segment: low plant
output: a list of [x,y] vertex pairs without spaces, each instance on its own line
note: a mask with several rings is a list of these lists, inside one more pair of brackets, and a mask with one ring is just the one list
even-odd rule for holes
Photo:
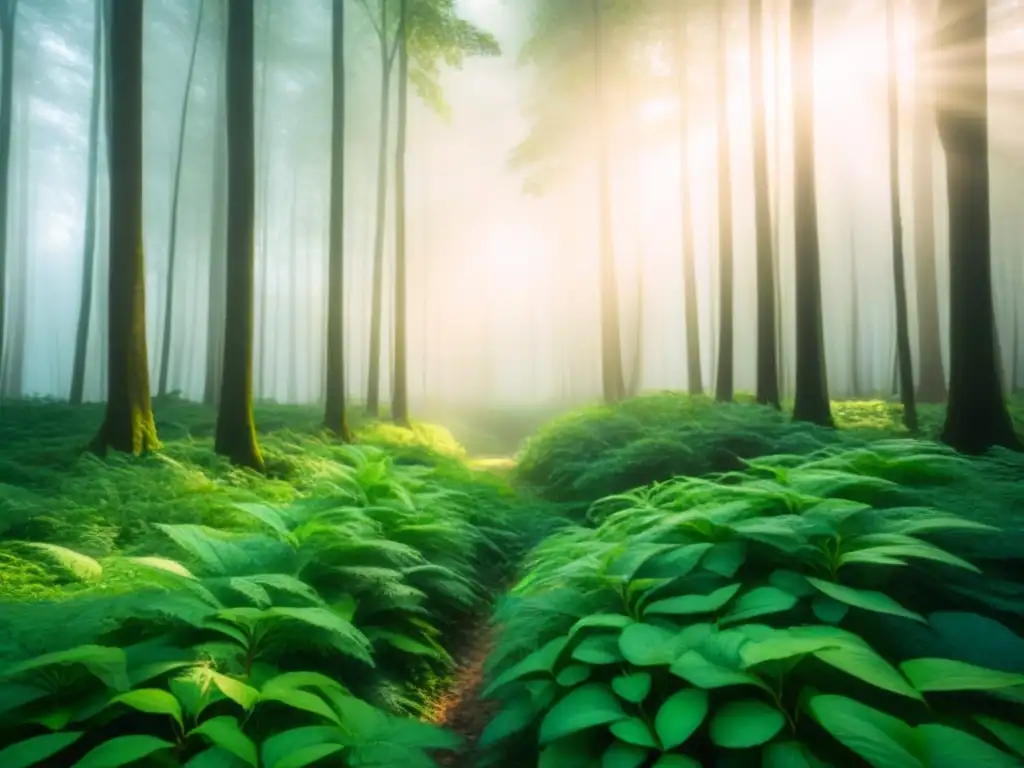
[[936,546],[934,537],[953,534],[953,545],[970,535],[993,540],[995,528],[907,501],[970,470],[961,460],[910,441],[815,457],[780,456],[757,459],[745,470],[703,479],[683,478],[642,488],[598,503],[590,511],[596,527],[568,529],[546,540],[532,555],[528,572],[499,610],[500,639],[489,665],[491,683],[486,694],[498,698],[502,707],[481,738],[492,764],[624,768],[715,765],[814,766],[869,764],[877,768],[939,766],[1018,766],[1024,755],[1024,649],[1018,605],[983,590],[953,589],[961,573],[977,577],[979,569],[951,547]]

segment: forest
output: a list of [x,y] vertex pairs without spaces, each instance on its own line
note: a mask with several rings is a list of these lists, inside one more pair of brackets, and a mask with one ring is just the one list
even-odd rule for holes
[[1024,149],[1024,5],[1017,0],[0,0],[0,768],[299,768],[330,765],[375,768],[1010,768],[1024,765]]

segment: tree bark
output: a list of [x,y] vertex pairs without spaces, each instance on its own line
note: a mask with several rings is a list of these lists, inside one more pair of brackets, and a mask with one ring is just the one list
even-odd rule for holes
[[82,404],[84,396],[84,386],[94,287],[96,240],[97,198],[99,143],[99,125],[104,76],[103,0],[97,0],[94,11],[93,54],[93,76],[88,139],[89,145],[83,250],[83,267],[71,386],[69,398],[71,404]]
[[105,418],[93,446],[100,454],[109,449],[137,454],[157,449],[159,445],[150,399],[146,338],[145,271],[143,243],[143,33],[144,3],[139,0],[110,0],[111,123],[110,166],[110,245],[108,291],[108,394]]
[[819,241],[815,177],[813,68],[814,64],[814,0],[793,0],[791,7],[791,73],[793,88],[794,160],[794,204],[796,263],[796,370],[795,397],[793,418],[826,426],[834,426],[828,393],[823,334]]
[[609,151],[607,133],[607,117],[601,0],[592,0],[594,59],[594,78],[597,133],[598,213],[600,267],[602,393],[606,404],[620,401],[626,395],[622,360],[619,303],[613,248],[612,211]]
[[734,333],[733,310],[734,299],[731,161],[727,104],[728,90],[727,79],[726,10],[722,1],[717,6],[716,106],[717,110],[718,244],[719,266],[719,307],[718,360],[716,374],[715,399],[720,402],[732,401],[734,396]]
[[410,427],[408,395],[407,346],[407,273],[406,232],[406,169],[408,86],[408,0],[400,0],[399,42],[398,104],[395,179],[396,213],[395,293],[394,360],[392,391],[392,419],[397,425]]
[[683,248],[682,261],[684,290],[688,392],[692,396],[703,395],[703,384],[700,342],[699,311],[696,285],[695,244],[689,162],[688,67],[688,18],[686,10],[681,10],[682,17],[678,28],[677,55],[679,60],[680,126],[680,161],[681,217]]
[[257,441],[253,416],[253,331],[255,191],[254,80],[254,0],[231,0],[228,9],[228,37],[226,75],[227,89],[228,209],[227,224],[227,288],[223,375],[215,438],[215,451],[237,464],[262,472],[264,465]]
[[750,65],[755,213],[757,260],[757,291],[758,311],[756,393],[756,402],[780,408],[780,403],[776,339],[776,283],[770,191],[768,174],[766,122],[763,74],[763,0],[749,0]]
[[213,155],[213,167],[211,175],[212,189],[211,194],[212,212],[208,278],[207,336],[206,363],[203,403],[214,407],[219,401],[224,356],[223,343],[225,338],[227,277],[226,271],[227,187],[227,160],[226,95],[223,75],[218,85],[218,103]]
[[168,258],[165,289],[163,326],[158,385],[158,395],[166,395],[169,371],[173,300],[174,296],[177,235],[177,227],[183,159],[189,101],[203,17],[204,0],[200,0],[197,19],[193,38],[190,59],[185,82],[185,86],[179,123],[177,152],[172,191],[172,198],[169,231]]
[[950,291],[950,381],[946,420],[940,439],[962,453],[979,454],[996,445],[1021,450],[1005,403],[997,361],[992,280],[987,98],[987,2],[983,0],[942,0],[940,18],[951,20],[936,34],[936,53],[962,76],[944,84],[938,108],[938,126],[947,161],[947,190],[949,201]]
[[38,200],[38,186],[30,185],[30,167],[31,145],[29,133],[29,102],[26,94],[20,98],[15,113],[20,139],[25,144],[16,156],[17,222],[17,235],[15,243],[14,262],[9,278],[13,297],[9,305],[9,313],[12,321],[7,341],[7,349],[3,363],[2,392],[9,398],[21,398],[25,394],[23,390],[28,312],[28,291],[30,276],[31,260],[29,255],[33,240],[34,216]]

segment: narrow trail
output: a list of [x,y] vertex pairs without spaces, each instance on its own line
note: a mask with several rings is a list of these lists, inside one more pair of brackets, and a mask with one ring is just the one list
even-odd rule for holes
[[473,768],[477,762],[477,742],[485,727],[496,711],[496,702],[484,702],[479,698],[484,689],[483,678],[485,661],[493,646],[495,637],[489,616],[481,616],[467,632],[465,646],[459,649],[457,656],[459,660],[453,674],[451,686],[439,697],[427,719],[460,735],[465,741],[464,749],[458,753],[447,752],[436,754],[435,759],[439,766],[447,768]]

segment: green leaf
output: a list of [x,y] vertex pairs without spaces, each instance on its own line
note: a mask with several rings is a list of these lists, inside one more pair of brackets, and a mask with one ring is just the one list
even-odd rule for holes
[[591,668],[584,664],[571,664],[560,671],[556,678],[557,683],[564,687],[572,687],[581,683],[590,677],[591,673]]
[[612,679],[611,684],[615,693],[625,700],[637,704],[641,703],[650,692],[652,684],[652,676],[646,672],[634,673],[619,675]]
[[185,764],[185,768],[240,768],[248,764],[241,760],[231,753],[215,746],[211,746],[192,756]]
[[648,724],[638,717],[630,717],[630,718],[612,723],[609,729],[614,736],[623,742],[645,748],[658,748],[658,743]]
[[129,685],[125,652],[120,648],[95,645],[82,645],[73,648],[42,655],[15,665],[4,671],[0,678],[8,678],[54,666],[80,664],[109,688],[120,691],[128,690]]
[[819,620],[828,624],[839,624],[848,612],[850,606],[823,594],[820,594],[815,596],[812,602],[812,611]]
[[753,667],[763,663],[784,660],[814,653],[827,648],[839,647],[843,642],[834,636],[818,636],[810,637],[797,635],[791,629],[780,629],[763,639],[751,641],[743,646],[740,651],[744,668]]
[[119,703],[148,714],[158,714],[170,716],[182,727],[183,719],[181,706],[177,699],[170,693],[161,689],[149,688],[141,688],[117,695],[108,702],[108,706]]
[[569,633],[570,638],[579,632],[588,628],[621,629],[633,623],[634,619],[622,614],[612,614],[592,614],[581,619],[574,624]]
[[963,691],[968,690],[983,691],[1024,685],[1024,675],[1015,674],[988,669],[955,660],[936,658],[912,659],[901,663],[900,668],[916,689],[921,692],[942,691]]
[[704,569],[727,578],[733,577],[746,560],[747,546],[744,541],[728,541],[715,544],[713,548],[704,555],[701,565]]
[[764,615],[779,613],[789,610],[796,606],[800,599],[789,592],[773,586],[762,586],[754,588],[740,596],[728,613],[720,620],[719,624],[733,623]]
[[569,641],[569,637],[559,637],[552,640],[498,676],[487,688],[482,695],[483,699],[489,698],[498,690],[508,684],[524,677],[550,674],[557,659]]
[[619,638],[607,633],[589,635],[578,643],[572,652],[571,658],[591,665],[602,665],[615,664],[621,662],[623,658],[619,643]]
[[665,750],[674,749],[682,744],[700,727],[708,713],[709,699],[706,691],[695,688],[688,688],[672,694],[660,707],[655,718],[655,731]]
[[879,558],[891,558],[896,559],[909,558],[929,560],[949,565],[976,573],[980,573],[979,569],[971,563],[934,546],[921,542],[894,545],[884,545],[851,551],[840,556],[839,567],[852,563],[863,562],[879,562]]
[[713,689],[735,685],[754,685],[762,688],[766,688],[765,684],[753,674],[736,671],[710,662],[699,652],[691,650],[685,652],[677,658],[670,668],[671,673],[702,689]]
[[741,588],[742,584],[732,584],[716,590],[708,595],[686,595],[654,601],[644,608],[644,614],[686,615],[713,612],[718,610],[726,604]]
[[710,724],[710,737],[713,743],[720,747],[734,749],[745,749],[763,744],[771,740],[785,727],[786,721],[785,716],[776,708],[756,699],[746,699],[728,702],[715,713]]
[[211,682],[222,694],[236,703],[246,711],[250,710],[260,700],[260,695],[257,690],[236,679],[210,669],[203,669],[198,672],[207,686]]
[[284,686],[276,686],[269,688],[265,688],[260,695],[261,701],[276,701],[293,709],[309,712],[317,715],[339,726],[343,724],[338,715],[320,696],[315,693],[296,688]]
[[40,735],[13,744],[0,751],[0,765],[4,768],[27,768],[36,765],[61,751],[79,739],[84,733],[79,731],[72,731]]
[[88,752],[82,759],[75,763],[74,768],[116,768],[134,763],[164,749],[173,749],[175,744],[149,735],[128,735],[114,738],[104,742]]
[[922,698],[916,689],[910,685],[900,672],[867,645],[845,644],[839,647],[823,649],[814,653],[816,658],[854,677],[884,690],[918,700]]
[[304,768],[320,761],[324,758],[337,753],[345,749],[345,745],[338,743],[326,743],[307,746],[290,753],[280,761],[272,764],[268,764],[268,768]]
[[621,742],[615,742],[602,754],[601,768],[640,768],[647,760],[648,750],[638,746]]
[[917,726],[915,731],[924,761],[928,768],[963,768],[967,766],[985,766],[985,768],[1020,768],[1021,760],[1007,754],[976,737],[960,730],[943,725],[930,723]]
[[899,603],[883,593],[869,590],[861,590],[811,577],[806,577],[809,583],[824,594],[836,600],[851,606],[874,612],[899,616],[923,623],[927,623],[923,617],[902,607]]
[[670,665],[676,655],[679,642],[673,633],[660,627],[643,623],[635,623],[625,628],[618,639],[618,646],[623,657],[632,665],[642,666]]
[[349,621],[337,613],[327,608],[313,606],[311,607],[275,607],[267,610],[267,615],[295,621],[310,627],[315,627],[327,632],[335,649],[342,653],[362,661],[372,667],[373,661],[371,654],[371,644],[368,638]]
[[915,734],[910,726],[898,719],[846,697],[835,695],[822,694],[810,697],[807,702],[807,708],[812,717],[839,742],[864,759],[875,768],[928,768],[925,764],[915,756]]
[[701,764],[696,760],[688,756],[672,754],[662,755],[653,765],[652,768],[702,768]]
[[495,717],[488,722],[481,735],[479,741],[480,747],[488,747],[522,731],[532,723],[537,713],[536,709],[530,697],[523,694],[504,703]]
[[192,730],[189,734],[198,734],[207,738],[215,745],[231,753],[255,768],[258,764],[258,754],[256,744],[243,733],[236,719],[230,716],[219,716],[207,720]]
[[794,741],[775,742],[766,746],[762,754],[762,768],[830,768],[815,756],[807,745]]
[[276,733],[265,740],[260,747],[261,755],[265,768],[301,768],[342,750],[347,739],[346,734],[339,728],[328,726],[304,726]]
[[540,729],[540,744],[546,744],[586,729],[611,723],[627,717],[618,699],[609,686],[601,683],[589,683],[573,690],[555,704],[543,719]]
[[1003,743],[1019,755],[1024,758],[1024,727],[988,716],[980,715],[975,715],[974,719]]
[[788,592],[799,598],[810,597],[817,593],[809,583],[807,579],[803,574],[787,569],[777,569],[771,573],[768,580],[771,585]]

